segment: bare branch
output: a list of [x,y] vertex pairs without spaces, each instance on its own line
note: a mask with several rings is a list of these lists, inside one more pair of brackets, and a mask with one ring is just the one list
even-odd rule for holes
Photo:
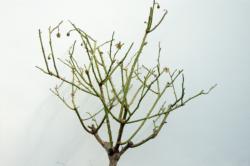
[[39,28],[39,35],[40,43],[43,55],[45,64],[46,66],[47,72],[50,73],[49,67],[46,57],[45,49],[44,48],[42,38],[41,31]]
[[[175,70],[173,71],[166,67],[162,68],[160,61],[161,51],[161,46],[159,41],[157,53],[157,64],[153,67],[145,67],[140,61],[145,47],[148,46],[148,35],[157,29],[163,21],[167,14],[167,10],[164,11],[158,22],[155,23],[155,11],[160,8],[159,4],[154,0],[152,6],[150,7],[143,36],[136,51],[131,54],[134,43],[129,45],[115,40],[113,31],[111,39],[100,44],[86,32],[69,21],[71,28],[67,32],[68,38],[72,32],[79,37],[69,46],[67,58],[63,60],[54,54],[58,51],[54,48],[53,35],[56,32],[56,37],[60,38],[60,28],[62,21],[53,28],[49,27],[48,45],[50,51],[47,59],[46,54],[45,47],[43,43],[41,30],[39,28],[39,38],[44,61],[46,68],[36,67],[47,75],[55,78],[61,82],[51,92],[59,98],[63,102],[66,107],[75,112],[81,125],[86,132],[94,136],[98,143],[107,151],[110,161],[118,161],[121,155],[125,153],[128,149],[138,147],[155,138],[166,123],[169,114],[177,109],[182,107],[190,101],[200,96],[209,94],[217,85],[212,86],[207,92],[203,90],[186,99],[185,79],[184,78],[183,70]],[[84,111],[78,106],[79,98],[81,93],[86,93],[95,97],[101,105],[101,108],[95,111]],[[149,135],[134,143],[132,142],[147,122],[153,122],[153,131]],[[61,86],[69,86],[71,89],[66,98],[60,94]],[[127,138],[124,138],[124,130],[132,124],[138,125],[129,134]],[[142,110],[142,105],[146,100],[150,96],[151,103],[149,101],[146,109]],[[60,70],[57,65],[58,60],[68,71]],[[78,59],[82,53],[86,56],[87,60]],[[107,138],[102,138],[99,134],[104,132]],[[170,98],[165,99],[165,95],[170,95]],[[84,52],[79,53],[78,47]],[[143,111],[144,114],[135,115]],[[53,60],[49,63],[50,56]],[[77,45],[79,39],[81,44]]]

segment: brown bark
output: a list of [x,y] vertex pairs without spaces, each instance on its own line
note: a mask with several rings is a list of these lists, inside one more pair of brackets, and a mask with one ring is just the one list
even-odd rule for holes
[[118,160],[110,160],[109,165],[110,166],[117,166]]
[[115,153],[111,155],[109,155],[109,166],[117,166],[117,164],[120,158],[120,154],[119,153]]

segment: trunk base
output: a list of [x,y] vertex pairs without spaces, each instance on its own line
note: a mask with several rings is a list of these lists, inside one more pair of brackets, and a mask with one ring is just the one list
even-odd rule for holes
[[109,166],[117,166],[117,164],[120,158],[120,154],[118,153],[114,153],[116,154],[109,155]]
[[109,165],[110,166],[117,166],[118,160],[110,160]]

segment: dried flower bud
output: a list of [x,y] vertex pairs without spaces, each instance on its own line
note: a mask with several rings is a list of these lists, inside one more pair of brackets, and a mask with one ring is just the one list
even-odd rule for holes
[[169,72],[169,68],[165,67],[163,70],[166,72]]
[[123,43],[119,42],[115,45],[117,49],[121,49],[122,48],[122,44]]
[[51,56],[49,54],[47,58],[48,58],[49,61],[51,58]]
[[60,38],[61,36],[62,35],[58,32],[56,35],[57,38]]
[[160,9],[160,5],[158,3],[157,5],[157,9]]
[[70,36],[70,32],[69,32],[65,35],[69,37]]

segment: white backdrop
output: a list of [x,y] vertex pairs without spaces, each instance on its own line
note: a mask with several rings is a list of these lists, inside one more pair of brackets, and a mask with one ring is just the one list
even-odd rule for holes
[[[250,0],[159,0],[163,9],[167,8],[169,13],[160,28],[150,38],[153,42],[145,52],[143,61],[147,64],[151,64],[152,58],[148,55],[157,49],[157,41],[161,41],[163,50],[162,63],[173,68],[183,68],[186,76],[186,86],[189,95],[203,88],[208,88],[216,82],[219,86],[209,95],[195,100],[179,111],[172,114],[166,126],[158,138],[139,148],[129,151],[121,160],[120,166],[132,165],[157,166],[169,165],[174,166],[192,165],[211,166],[250,166],[250,160],[250,105],[250,77],[249,73],[250,69],[250,31]],[[118,0],[108,0],[104,1],[96,0],[89,1],[85,0],[46,0],[40,1],[0,0],[0,7],[0,59],[0,164],[7,166],[54,166],[58,165],[73,166],[87,165],[92,166],[101,166],[107,165],[107,159],[104,152],[94,140],[83,132],[74,114],[68,110],[49,92],[49,88],[54,86],[54,82],[36,69],[35,65],[43,65],[42,57],[37,32],[38,28],[46,30],[48,26],[57,24],[61,20],[71,20],[101,41],[108,39],[114,29],[117,37],[126,42],[139,41],[150,4],[151,0],[124,1]]]

